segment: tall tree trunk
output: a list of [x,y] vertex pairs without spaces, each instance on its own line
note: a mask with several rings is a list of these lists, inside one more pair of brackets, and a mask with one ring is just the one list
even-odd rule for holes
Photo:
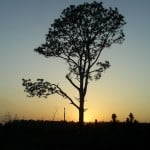
[[80,105],[79,108],[79,124],[80,128],[82,128],[84,124],[84,96],[85,98],[84,89],[84,71],[85,73],[83,66],[83,56],[81,53],[80,58],[80,64],[79,71],[80,77],[80,81],[79,96]]
[[80,102],[79,115],[79,126],[82,127],[83,127],[84,123],[84,98],[83,94],[80,93]]

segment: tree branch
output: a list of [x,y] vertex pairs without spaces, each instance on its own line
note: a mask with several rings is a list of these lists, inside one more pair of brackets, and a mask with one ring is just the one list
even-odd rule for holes
[[42,79],[37,79],[37,82],[31,82],[31,80],[30,79],[26,80],[27,79],[22,79],[23,83],[22,84],[25,88],[26,89],[24,91],[29,94],[26,96],[30,97],[34,97],[35,96],[47,98],[48,96],[53,94],[57,94],[63,97],[68,99],[72,105],[74,105],[78,110],[79,108],[79,106],[64,92],[58,85],[49,83],[50,82],[46,82]]
[[72,80],[69,76],[69,73],[68,75],[67,73],[66,78],[78,91],[79,89],[79,88]]
[[104,41],[103,42],[102,46],[101,47],[97,56],[91,65],[90,68],[96,63],[100,56],[102,51],[105,47],[105,43],[106,44],[109,37],[111,33],[106,33],[108,34],[104,36],[106,36]]
[[71,103],[70,104],[74,105],[78,110],[79,108],[79,107],[67,94],[57,85],[56,85],[59,90],[60,93],[62,94],[58,94],[63,96],[63,97],[68,99]]

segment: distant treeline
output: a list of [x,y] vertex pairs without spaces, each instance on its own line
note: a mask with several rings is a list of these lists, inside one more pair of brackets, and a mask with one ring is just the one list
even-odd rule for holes
[[[44,123],[51,122],[53,124],[58,122],[60,125],[60,123],[64,123],[64,121],[65,119],[65,123],[66,122],[65,118],[64,120],[60,121],[55,121],[54,117],[52,120],[46,120],[48,121],[42,120],[34,120],[32,119],[28,120],[22,119],[18,119],[18,115],[16,114],[13,118],[12,116],[9,112],[5,114],[3,118],[2,120],[1,118],[1,122],[4,122],[1,124],[5,124],[9,122],[9,123],[12,122],[29,122],[27,123],[32,122],[36,122],[34,121],[39,122],[43,122],[41,123],[46,122]],[[121,122],[132,123],[136,123],[140,122],[136,119],[135,118],[133,114],[134,113],[129,113],[129,114],[126,119],[127,120],[121,121],[119,121],[116,114],[114,112],[111,116],[111,120],[112,119],[110,122],[116,123]],[[95,124],[97,123],[101,123],[104,121],[99,121],[96,119],[94,120]],[[85,122],[85,124],[92,123],[94,122]],[[77,122],[71,121],[68,122],[71,123],[75,123]],[[106,122],[108,122],[107,120]],[[55,117],[55,114],[54,115]]]

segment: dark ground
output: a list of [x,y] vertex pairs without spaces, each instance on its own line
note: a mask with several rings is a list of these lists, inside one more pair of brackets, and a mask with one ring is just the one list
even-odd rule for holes
[[107,150],[107,149],[111,150],[115,149],[116,150],[124,150],[128,149],[129,150],[133,149],[134,150],[139,149],[143,150],[146,149],[150,149],[150,124],[142,123],[131,123],[133,124],[127,123],[108,123],[86,124],[81,131],[76,123],[70,122],[71,123],[63,122],[38,121],[28,120],[29,121],[21,120],[17,121],[9,122],[4,125],[0,125],[0,149],[3,150],[12,150],[10,149],[17,150],[78,150],[82,149],[83,150],[88,149],[95,150]]

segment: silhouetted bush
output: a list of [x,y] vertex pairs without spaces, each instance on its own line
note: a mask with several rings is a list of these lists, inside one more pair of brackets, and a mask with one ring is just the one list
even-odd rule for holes
[[116,123],[117,116],[114,112],[112,115],[112,119],[113,123]]

